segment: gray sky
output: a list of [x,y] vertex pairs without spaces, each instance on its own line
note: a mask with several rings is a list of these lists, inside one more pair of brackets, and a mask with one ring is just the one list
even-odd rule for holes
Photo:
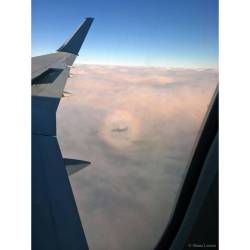
[[212,69],[191,69],[131,67],[120,66],[78,65],[71,70],[72,77],[68,80],[66,91],[74,92],[72,96],[62,99],[57,114],[57,130],[59,143],[64,157],[91,161],[91,165],[70,177],[71,183],[87,239],[90,249],[98,250],[102,249],[143,250],[152,249],[156,244],[166,226],[185,172],[187,164],[195,139],[213,92],[218,81],[217,71]]

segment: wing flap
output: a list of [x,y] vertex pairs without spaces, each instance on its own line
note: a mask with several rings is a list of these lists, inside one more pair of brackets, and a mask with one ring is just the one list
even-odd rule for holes
[[64,158],[64,162],[67,172],[69,176],[80,171],[81,170],[91,164],[91,162],[87,161],[72,159]]
[[66,67],[62,68],[57,67],[59,68],[53,68],[48,70],[38,77],[32,80],[32,95],[35,96],[41,96],[48,97],[61,98],[66,84],[67,79],[69,74],[70,68]]

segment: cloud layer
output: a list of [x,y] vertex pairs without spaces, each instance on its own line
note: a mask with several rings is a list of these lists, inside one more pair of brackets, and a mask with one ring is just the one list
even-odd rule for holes
[[212,69],[177,69],[89,65],[79,65],[71,69],[72,78],[68,81],[66,90],[73,92],[73,96],[62,99],[57,115],[58,138],[64,157],[92,161],[91,165],[74,175],[70,179],[90,249],[122,249],[127,250],[152,249],[158,241],[166,226],[185,172],[192,148],[218,80],[217,71]]

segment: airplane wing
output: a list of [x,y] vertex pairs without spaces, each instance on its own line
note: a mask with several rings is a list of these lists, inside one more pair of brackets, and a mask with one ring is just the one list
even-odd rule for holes
[[81,250],[88,249],[87,243],[80,219],[67,173],[66,167],[73,168],[71,172],[74,172],[82,168],[83,163],[88,166],[89,162],[85,162],[74,160],[63,159],[56,136],[56,111],[63,93],[70,68],[77,56],[83,42],[93,21],[93,18],[87,18],[66,42],[54,53],[49,54],[32,58],[32,250],[45,250],[56,249],[65,250],[72,249]]

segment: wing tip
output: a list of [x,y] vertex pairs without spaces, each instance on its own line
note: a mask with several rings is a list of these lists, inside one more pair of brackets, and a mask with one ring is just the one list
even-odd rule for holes
[[86,17],[85,20],[92,20],[92,21],[96,18],[92,17]]
[[57,51],[62,52],[66,52],[71,53],[77,55],[86,37],[94,19],[93,17],[86,17],[79,27],[76,30],[73,34]]

